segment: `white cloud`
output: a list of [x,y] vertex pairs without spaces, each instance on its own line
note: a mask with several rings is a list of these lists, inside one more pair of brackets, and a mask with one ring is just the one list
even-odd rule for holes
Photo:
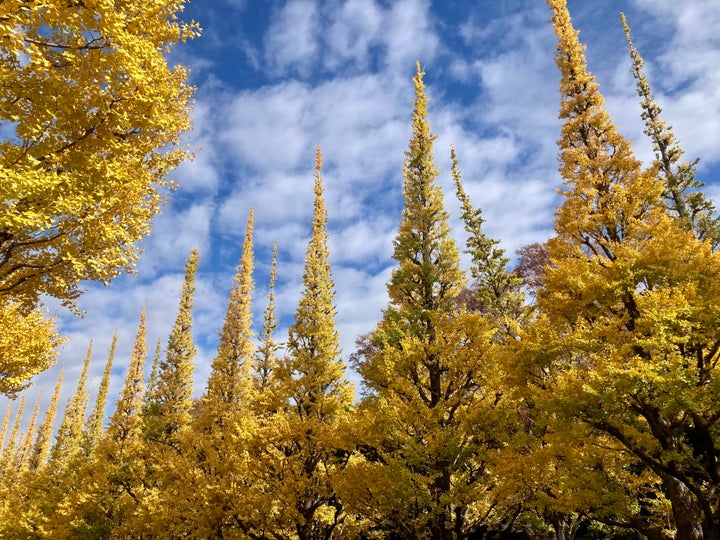
[[432,17],[430,13],[430,2],[425,0],[398,0],[392,3],[392,8],[385,18],[382,33],[387,50],[385,61],[387,71],[403,76],[407,74],[416,61],[420,61],[423,66],[429,64],[434,60],[439,44],[437,33],[432,24]]
[[[141,244],[145,251],[137,267],[146,273],[162,271],[167,268],[176,268],[184,262],[192,248],[198,247],[201,257],[211,250],[210,230],[212,217],[214,213],[214,203],[202,200],[195,204],[182,208],[172,205],[154,219],[153,233]],[[179,193],[172,194],[177,197]]]
[[193,121],[193,128],[186,138],[185,143],[194,154],[193,159],[182,163],[170,176],[181,188],[183,192],[211,196],[217,191],[220,181],[220,175],[218,171],[220,159],[216,152],[213,142],[214,118],[208,103],[204,102],[197,102],[192,113]]
[[319,49],[320,29],[318,19],[318,8],[315,2],[307,0],[290,0],[276,15],[265,36],[265,57],[271,70],[278,75],[290,73],[305,78],[309,77]]
[[326,69],[331,70],[337,69],[348,63],[352,64],[355,69],[365,70],[371,62],[371,49],[379,44],[381,37],[380,29],[385,15],[376,2],[369,0],[350,0],[325,7],[324,17],[329,19],[329,23],[322,33],[326,48],[324,63]]
[[335,231],[330,237],[329,246],[331,262],[335,265],[342,265],[346,264],[372,268],[379,264],[384,266],[389,263],[393,252],[392,242],[397,232],[398,222],[382,216],[375,219],[354,221],[347,226]]
[[237,95],[225,112],[225,121],[220,127],[218,139],[228,147],[230,159],[236,162],[243,163],[246,167],[264,172],[271,170],[280,170],[285,171],[294,169],[307,152],[309,139],[312,135],[304,129],[308,120],[306,107],[309,91],[307,87],[301,83],[292,81],[271,87],[262,88],[254,92],[244,92]]
[[278,236],[277,240],[285,240],[292,231],[298,222],[310,222],[312,209],[313,183],[313,167],[312,156],[308,154],[305,174],[284,174],[280,171],[274,171],[260,177],[246,180],[242,188],[235,192],[223,202],[218,215],[218,224],[225,233],[234,234],[244,234],[247,217],[250,207],[254,208],[256,230],[284,230],[283,234]]
[[[720,4],[694,0],[679,5],[663,4],[654,16],[667,18],[676,22],[677,28],[665,48],[665,52],[658,58],[658,72],[663,74],[662,79],[658,76],[655,84],[661,83],[665,91],[659,97],[669,124],[673,126],[676,135],[691,159],[700,155],[716,163],[720,160],[717,142],[720,138],[720,91],[720,73],[717,68],[720,63],[720,36],[716,31],[720,24]],[[642,5],[651,13],[655,7],[643,1]]]
[[718,50],[720,46],[720,37],[716,30],[720,24],[720,3],[697,0],[688,0],[682,3],[659,3],[648,0],[637,0],[639,5],[649,17],[674,23],[674,31],[670,40],[666,42],[666,52],[658,58],[665,68],[670,68],[670,75],[680,78],[711,77],[717,80]]

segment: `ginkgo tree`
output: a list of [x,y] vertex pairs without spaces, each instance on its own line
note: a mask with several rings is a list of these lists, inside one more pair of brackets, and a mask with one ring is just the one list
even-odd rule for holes
[[[720,349],[717,307],[720,303],[720,259],[709,241],[701,241],[689,225],[676,217],[666,202],[666,183],[656,167],[643,169],[605,110],[596,79],[587,71],[584,53],[564,0],[549,0],[558,41],[556,59],[561,75],[561,104],[560,173],[565,182],[564,199],[555,216],[556,236],[548,242],[549,262],[537,297],[538,317],[524,332],[518,364],[525,367],[534,403],[546,413],[549,428],[557,434],[565,430],[574,439],[577,450],[565,459],[584,464],[585,472],[602,471],[598,478],[626,478],[622,487],[633,497],[617,515],[604,516],[638,529],[641,517],[650,530],[673,528],[675,538],[693,540],[717,538],[720,533],[720,494],[718,490],[720,431],[718,360]],[[604,481],[585,494],[594,497],[593,505],[577,497],[573,504],[597,515],[618,492],[608,493]],[[615,455],[615,463],[602,457],[608,453]]]
[[[642,113],[658,159],[645,169],[605,110],[564,0],[548,0],[558,40],[556,62],[561,74],[560,174],[564,182],[554,238],[522,249],[515,274],[498,242],[484,232],[482,215],[464,190],[458,156],[451,150],[451,175],[460,204],[472,285],[467,287],[433,155],[424,74],[418,63],[412,116],[412,134],[403,170],[403,208],[393,253],[396,264],[387,286],[390,300],[375,330],[363,339],[355,358],[364,398],[355,405],[352,385],[347,381],[337,328],[321,152],[317,147],[314,179],[313,221],[305,257],[302,292],[284,345],[274,340],[283,317],[276,315],[277,244],[270,267],[269,295],[261,330],[255,334],[252,304],[254,286],[254,212],[251,212],[206,392],[193,400],[195,348],[191,321],[198,264],[197,250],[188,257],[178,313],[162,362],[159,342],[148,380],[145,379],[147,351],[145,310],[125,371],[125,381],[107,426],[102,421],[113,369],[115,338],[89,417],[89,350],[61,421],[55,422],[63,377],[61,372],[43,421],[38,424],[40,400],[24,424],[25,398],[23,393],[12,418],[9,407],[0,430],[0,538],[410,538],[408,539],[638,537],[651,540],[716,540],[720,538],[720,254],[716,250],[718,221],[710,198],[698,191],[693,164],[680,164],[681,149],[662,120],[630,36],[632,69],[642,101]],[[42,270],[48,274],[33,286],[33,274],[15,284],[1,258],[23,255],[9,226],[39,214],[46,192],[31,182],[50,181],[47,193],[59,196],[58,208],[90,200],[94,184],[105,186],[99,170],[125,160],[150,167],[139,175],[151,183],[156,203],[162,176],[153,176],[183,156],[145,148],[148,163],[139,154],[120,155],[124,141],[161,127],[152,123],[153,104],[140,104],[152,124],[123,133],[113,122],[126,103],[101,108],[105,94],[87,94],[95,113],[106,117],[64,147],[57,130],[68,118],[47,123],[45,90],[61,83],[53,80],[63,62],[78,67],[86,55],[98,61],[132,47],[137,63],[129,62],[119,72],[111,62],[86,67],[108,75],[99,84],[108,96],[120,96],[117,85],[153,72],[145,63],[152,54],[130,39],[111,41],[140,29],[134,14],[117,28],[111,24],[120,9],[95,22],[83,18],[93,6],[101,15],[106,6],[89,0],[60,5],[52,1],[0,0],[0,75],[40,79],[40,65],[47,59],[47,80],[35,103],[0,101],[0,112],[15,111],[12,126],[18,137],[0,145],[4,195],[25,181],[24,200],[10,194],[0,223],[0,393],[21,395],[27,373],[48,366],[58,341],[50,319],[37,309],[37,293],[53,294],[71,302],[80,279],[91,277],[77,259],[78,281],[63,281],[63,265]],[[170,44],[194,29],[171,22],[159,43]],[[183,3],[157,0],[158,17],[171,18]],[[112,234],[86,213],[89,234]],[[22,138],[31,128],[30,119],[45,124],[23,147]],[[93,239],[72,228],[73,241],[92,247]],[[107,152],[106,164],[73,153]],[[77,14],[67,28],[53,26],[59,17]],[[78,115],[78,130],[93,111],[62,111]],[[118,145],[100,149],[106,135]],[[55,443],[50,443],[54,424],[60,424]],[[31,253],[41,261],[41,244]],[[35,116],[22,107],[39,107]]]
[[102,2],[49,1],[1,2],[0,10],[0,122],[12,128],[12,135],[0,142],[0,200],[4,206],[0,221],[0,293],[31,307],[42,293],[70,302],[78,296],[80,280],[93,279],[106,282],[123,269],[130,269],[139,252],[134,243],[149,232],[150,218],[158,212],[161,198],[158,188],[167,184],[166,173],[188,155],[183,149],[173,149],[180,134],[188,129],[191,88],[186,85],[186,70],[180,66],[170,68],[164,55],[170,46],[195,35],[198,27],[176,20],[184,0],[154,1],[151,10],[145,1],[128,1],[121,4]]
[[[73,308],[83,280],[97,280],[105,284],[122,271],[131,271],[140,251],[136,242],[147,235],[170,183],[165,176],[190,153],[179,145],[179,136],[189,128],[192,88],[186,84],[187,72],[182,66],[170,67],[165,57],[172,45],[197,35],[197,24],[181,22],[176,15],[184,8],[184,0],[141,1],[112,2],[22,1],[0,1],[0,124],[4,138],[0,140],[0,313],[4,327],[37,337],[30,345],[42,351],[23,350],[10,361],[7,354],[0,355],[0,392],[13,392],[17,385],[10,378],[25,380],[52,364],[55,341],[51,320],[33,310],[42,294],[52,296]],[[37,332],[26,332],[26,326],[37,322]],[[18,316],[17,311],[33,314],[28,320]]]
[[679,220],[683,228],[693,231],[698,238],[709,241],[714,249],[720,244],[720,217],[717,216],[714,204],[700,189],[703,185],[696,177],[696,166],[699,161],[681,162],[684,152],[676,138],[672,128],[661,117],[662,110],[657,103],[643,68],[644,62],[640,52],[633,43],[627,18],[621,13],[621,20],[626,36],[632,61],[631,71],[636,82],[636,89],[641,100],[642,118],[645,123],[645,134],[650,137],[656,158],[655,165],[664,184],[664,196],[672,215]]
[[[358,413],[358,456],[348,465],[341,491],[351,510],[365,517],[370,530],[379,530],[405,538],[466,538],[480,527],[495,526],[501,519],[506,505],[495,497],[490,461],[502,434],[503,414],[500,400],[493,339],[498,332],[492,318],[502,319],[500,294],[492,294],[482,280],[476,291],[487,303],[486,316],[457,303],[465,281],[457,245],[452,237],[433,154],[435,135],[430,128],[424,74],[418,62],[414,83],[415,93],[411,137],[403,171],[404,207],[394,244],[393,257],[397,263],[388,285],[389,305],[373,333],[355,357],[358,369],[369,392]],[[473,209],[462,187],[456,158],[453,170],[473,241],[468,245],[477,264],[477,280],[492,274],[484,269],[497,269],[492,275],[500,278],[504,264],[493,260],[493,243],[482,234],[479,213]]]

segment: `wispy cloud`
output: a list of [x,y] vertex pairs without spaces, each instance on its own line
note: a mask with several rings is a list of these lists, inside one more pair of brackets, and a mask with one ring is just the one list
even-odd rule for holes
[[290,74],[306,79],[312,75],[312,67],[320,46],[319,39],[318,5],[312,0],[291,0],[276,13],[265,37],[265,57],[269,67],[273,73],[279,76]]

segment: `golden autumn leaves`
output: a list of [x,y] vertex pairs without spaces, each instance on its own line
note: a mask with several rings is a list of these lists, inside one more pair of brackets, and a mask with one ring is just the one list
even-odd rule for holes
[[[417,67],[411,137],[403,170],[404,209],[394,244],[395,267],[388,285],[389,303],[374,331],[363,338],[353,358],[366,390],[358,404],[346,379],[337,335],[320,148],[316,153],[312,231],[306,253],[302,294],[283,349],[273,340],[276,267],[273,259],[269,302],[256,346],[251,319],[254,214],[249,215],[245,238],[206,392],[198,402],[191,400],[194,350],[191,314],[198,252],[189,257],[178,315],[165,357],[144,389],[145,319],[142,315],[123,390],[106,431],[98,433],[97,414],[83,424],[87,399],[83,380],[68,405],[56,443],[50,449],[45,421],[31,449],[32,434],[21,438],[15,421],[2,462],[0,529],[8,537],[119,538],[123,537],[266,538],[461,538],[516,529],[568,537],[582,525],[609,535],[628,529],[652,538],[715,539],[720,529],[718,376],[720,280],[712,204],[695,191],[694,168],[678,163],[680,152],[652,99],[638,52],[631,46],[634,72],[658,162],[644,170],[610,119],[563,0],[549,0],[558,41],[556,60],[561,76],[562,135],[559,144],[564,199],[556,214],[555,235],[543,249],[547,257],[530,299],[497,242],[483,234],[483,220],[463,189],[458,157],[453,149],[451,174],[462,209],[472,281],[462,272],[439,185],[422,70]],[[11,187],[49,175],[58,182],[80,168],[42,169],[43,153],[31,146],[23,165],[34,173],[6,184]],[[37,35],[25,45],[13,34],[3,43],[26,47],[35,64],[52,66],[57,57],[40,55]],[[17,226],[41,206],[38,194],[21,203],[10,197]],[[144,162],[153,188],[177,156]],[[63,38],[76,47],[102,50],[106,42],[88,43],[69,30]],[[157,33],[171,43],[193,29],[161,26]],[[110,163],[123,152],[124,139],[115,132],[107,149]],[[74,147],[101,143],[92,129],[63,152],[73,155]],[[153,55],[128,37],[126,48],[145,61]],[[21,288],[9,309],[20,309],[34,297]],[[76,289],[59,274],[53,276],[71,301]],[[134,27],[110,24],[106,33],[115,36]],[[182,83],[174,95],[181,111],[186,105]],[[47,16],[66,16],[71,7],[58,6]],[[2,241],[14,242],[9,220]],[[93,223],[92,203],[82,216]],[[131,65],[125,77],[141,76]],[[172,11],[182,4],[159,3]],[[93,410],[105,408],[102,396]]]
[[[139,253],[137,242],[148,234],[152,217],[158,212],[168,184],[166,174],[189,155],[186,150],[178,148],[179,136],[190,127],[189,112],[192,88],[187,85],[185,68],[168,66],[164,53],[174,44],[197,35],[197,26],[179,22],[175,16],[185,2],[174,0],[123,2],[121,10],[114,2],[10,1],[0,4],[0,122],[14,129],[14,134],[0,142],[0,199],[3,209],[0,219],[0,308],[5,330],[23,333],[25,343],[16,354],[0,351],[0,377],[7,382],[3,391],[14,392],[23,385],[9,381],[15,377],[27,379],[53,362],[59,339],[45,313],[37,307],[41,295],[53,296],[72,308],[82,280],[95,280],[106,283],[123,271],[131,271]],[[34,324],[35,332],[27,332],[27,324]]]

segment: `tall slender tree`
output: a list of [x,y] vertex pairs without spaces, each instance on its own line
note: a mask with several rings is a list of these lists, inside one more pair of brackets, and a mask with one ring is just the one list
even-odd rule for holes
[[140,320],[130,359],[125,377],[124,384],[104,436],[106,440],[122,445],[129,441],[135,441],[139,439],[142,428],[141,413],[142,408],[144,372],[146,357],[148,352],[146,338],[147,334],[146,319],[146,313],[144,308],[140,315]]
[[89,454],[97,443],[102,435],[105,412],[112,369],[118,337],[118,333],[116,329],[112,339],[110,350],[108,356],[98,389],[93,409],[87,421],[84,432],[83,448],[86,454]]
[[163,446],[171,446],[177,450],[179,446],[178,432],[187,427],[191,420],[194,362],[194,358],[197,350],[192,338],[192,310],[194,301],[195,279],[199,258],[197,250],[193,248],[185,265],[185,274],[178,314],[168,341],[165,359],[160,362],[157,378],[145,413],[146,433],[148,439]]
[[340,357],[339,338],[335,324],[334,287],[329,259],[327,222],[328,218],[324,200],[322,173],[322,153],[319,145],[316,152],[314,187],[315,195],[311,237],[306,251],[303,289],[293,322],[288,331],[287,353],[279,370],[278,381],[281,395],[286,405],[291,404],[292,409],[300,419],[332,420],[336,414],[341,413],[352,390],[348,382],[344,378],[344,365]]
[[[360,447],[363,458],[348,469],[345,497],[355,512],[363,514],[372,527],[406,538],[464,538],[481,525],[497,520],[495,508],[502,508],[487,484],[488,453],[496,436],[498,385],[492,355],[492,340],[497,331],[480,313],[458,308],[458,296],[466,280],[460,268],[458,247],[452,239],[432,151],[435,138],[427,119],[427,100],[423,73],[418,62],[415,79],[415,98],[412,116],[412,134],[404,166],[404,208],[394,247],[394,259],[398,262],[388,285],[390,302],[367,347],[358,356],[358,368],[370,392],[363,404],[363,416],[367,421]],[[479,226],[478,215],[470,211],[474,226]],[[359,491],[352,486],[366,486]],[[458,179],[457,165],[453,172]]]
[[522,281],[517,275],[508,271],[507,266],[510,260],[499,246],[499,241],[488,237],[483,230],[482,210],[474,208],[470,199],[464,189],[461,172],[455,149],[451,147],[452,176],[456,187],[456,194],[461,206],[461,216],[468,236],[466,252],[471,258],[471,275],[474,281],[470,290],[473,296],[470,308],[475,309],[507,328],[520,319],[524,311],[522,294],[520,288]]
[[25,432],[22,437],[18,450],[17,465],[18,470],[21,474],[26,472],[29,466],[30,458],[32,454],[33,446],[33,440],[36,435],[37,420],[39,415],[40,405],[42,397],[42,390],[37,397],[36,402],[27,425]]
[[[241,259],[234,277],[216,355],[213,360],[205,394],[200,399],[190,428],[182,434],[179,454],[169,457],[173,473],[165,479],[166,484],[153,503],[155,514],[154,523],[168,534],[180,536],[187,535],[199,538],[219,538],[249,529],[247,516],[252,499],[247,479],[247,459],[243,439],[254,429],[248,403],[252,388],[250,371],[253,358],[252,306],[254,254],[253,242],[254,224],[254,211],[250,210],[248,218]],[[237,497],[240,489],[244,497]]]
[[6,523],[12,521],[11,516],[13,516],[15,511],[13,504],[16,500],[20,477],[17,465],[18,451],[18,438],[21,428],[22,420],[26,398],[26,394],[22,393],[8,439],[0,455],[0,534],[7,536],[4,531]]
[[57,381],[42,423],[39,427],[29,466],[31,470],[39,469],[43,467],[50,453],[52,432],[57,412],[57,408],[60,397],[64,375],[64,370],[60,370]]
[[147,382],[143,399],[143,410],[146,410],[150,406],[151,399],[156,387],[162,350],[162,338],[158,337],[151,367]]
[[80,445],[82,438],[83,427],[89,399],[89,395],[86,386],[89,367],[92,351],[92,340],[89,344],[75,391],[68,401],[64,413],[55,442],[51,448],[50,459],[53,468],[58,473],[68,467],[80,449]]
[[200,416],[207,418],[220,427],[226,425],[230,415],[237,412],[249,389],[250,370],[254,348],[252,326],[252,295],[254,290],[253,271],[254,262],[253,241],[254,213],[251,209],[248,219],[241,260],[233,283],[217,353],[212,363],[206,394],[202,398]]
[[[193,388],[194,358],[197,351],[192,334],[192,310],[194,302],[195,280],[199,259],[197,249],[193,249],[186,262],[184,276],[177,317],[168,339],[165,358],[160,361],[154,386],[145,403],[142,414],[145,445],[142,450],[145,456],[145,476],[143,480],[144,495],[124,529],[126,535],[137,537],[150,537],[165,534],[161,529],[166,522],[162,513],[164,506],[155,504],[167,486],[177,485],[181,472],[176,465],[184,463],[183,442],[191,426],[192,414],[195,404],[192,398]],[[187,496],[193,496],[188,492],[182,492]]]
[[637,92],[641,99],[642,117],[645,122],[645,132],[651,139],[656,158],[655,163],[659,176],[664,183],[664,195],[669,209],[686,230],[692,230],[699,239],[709,241],[715,250],[720,243],[720,219],[717,215],[713,201],[707,197],[699,190],[704,184],[696,179],[697,159],[691,162],[680,162],[684,152],[676,138],[672,129],[661,117],[662,110],[657,102],[644,72],[644,61],[639,51],[634,44],[625,15],[621,13],[621,19],[627,40],[632,63],[631,71],[636,81]]
[[289,332],[286,353],[272,373],[276,412],[264,422],[263,428],[251,442],[251,452],[261,456],[258,480],[266,489],[267,508],[273,509],[267,518],[259,523],[278,538],[290,536],[305,540],[319,538],[337,538],[342,528],[346,513],[333,488],[333,478],[343,461],[343,439],[341,431],[353,402],[353,387],[344,377],[344,365],[340,356],[339,339],[335,324],[334,288],[329,261],[327,220],[321,173],[322,153],[318,146],[316,153],[314,184],[315,194],[311,237],[307,247],[301,297]]
[[255,353],[255,362],[253,366],[254,396],[256,401],[255,406],[256,413],[261,414],[270,412],[268,401],[273,372],[277,363],[277,352],[280,346],[275,340],[273,335],[279,323],[276,317],[275,294],[275,286],[277,278],[277,242],[274,243],[269,283],[268,302],[264,313],[262,329],[259,338],[259,343]]
[[[442,190],[436,183],[439,172],[434,162],[433,144],[437,136],[431,132],[427,116],[428,101],[423,80],[424,74],[418,62],[415,83],[415,98],[412,116],[412,137],[405,155],[403,192],[405,204],[397,236],[395,240],[393,257],[398,265],[393,271],[388,287],[390,302],[385,314],[385,321],[391,321],[399,314],[408,333],[418,336],[433,335],[432,325],[429,314],[436,311],[451,312],[454,308],[454,300],[464,284],[465,278],[459,266],[459,251],[450,234],[449,215],[444,207]],[[431,376],[429,399],[436,402],[440,397],[437,387],[437,377]]]
[[144,366],[147,354],[146,333],[146,315],[143,309],[125,376],[124,384],[105,432],[101,436],[93,450],[90,460],[85,462],[78,481],[79,489],[70,492],[56,508],[50,509],[50,522],[47,527],[56,537],[85,538],[108,538],[128,534],[128,522],[143,501],[148,474],[146,467],[147,453],[144,446],[141,410],[143,394]]
[[5,415],[3,421],[2,427],[0,433],[0,449],[4,448],[5,444],[5,438],[7,434],[7,430],[9,425],[9,420],[11,415],[12,405],[12,401],[8,401]]
[[2,470],[5,476],[8,476],[8,471],[14,468],[19,435],[21,428],[26,399],[26,394],[22,393],[8,439],[3,449],[2,462]]

